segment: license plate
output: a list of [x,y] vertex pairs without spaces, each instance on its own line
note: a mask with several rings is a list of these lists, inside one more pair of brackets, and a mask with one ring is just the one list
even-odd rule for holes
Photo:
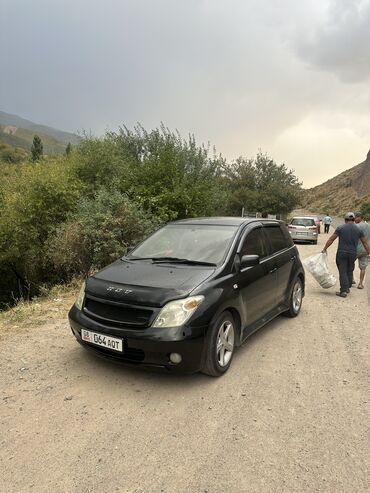
[[309,233],[305,232],[297,232],[297,235],[306,235]]
[[108,336],[105,334],[98,333],[82,329],[81,332],[81,336],[83,341],[90,343],[110,349],[119,352],[123,352],[123,347],[122,340],[114,337]]

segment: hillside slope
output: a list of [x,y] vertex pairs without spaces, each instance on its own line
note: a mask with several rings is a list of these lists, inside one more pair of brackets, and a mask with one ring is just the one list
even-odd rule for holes
[[67,145],[70,141],[71,144],[78,144],[81,139],[79,136],[73,133],[67,132],[62,131],[45,125],[41,125],[26,119],[19,117],[19,116],[0,111],[0,125],[13,126],[24,129],[29,130],[34,134],[41,134],[49,136],[63,144]]
[[348,211],[360,210],[362,204],[366,202],[370,202],[370,152],[369,150],[366,160],[334,177],[322,184],[310,189],[304,191],[302,202],[301,206],[317,213],[328,213],[332,215],[342,215]]
[[33,139],[36,134],[41,138],[44,149],[44,154],[49,155],[63,154],[66,148],[66,144],[44,133],[9,125],[0,125],[0,143],[6,144],[17,148],[21,148],[30,151],[32,145]]

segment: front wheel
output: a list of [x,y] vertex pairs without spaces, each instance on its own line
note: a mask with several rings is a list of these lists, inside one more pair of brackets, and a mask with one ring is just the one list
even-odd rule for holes
[[289,309],[285,312],[283,314],[288,317],[292,318],[297,316],[301,309],[303,297],[303,284],[301,279],[297,278],[294,282],[293,286],[289,300]]
[[205,342],[206,346],[201,371],[208,375],[217,377],[220,376],[226,372],[230,366],[234,354],[236,337],[236,328],[234,319],[230,312],[226,311],[218,317],[218,318],[209,329]]

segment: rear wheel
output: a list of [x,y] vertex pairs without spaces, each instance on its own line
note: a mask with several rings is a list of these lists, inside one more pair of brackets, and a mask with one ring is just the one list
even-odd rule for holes
[[234,319],[230,312],[226,311],[225,310],[211,326],[207,334],[205,352],[201,371],[206,374],[215,377],[220,376],[226,372],[230,366],[234,354],[236,338],[237,333]]
[[303,284],[301,279],[297,278],[294,282],[293,286],[289,300],[289,309],[283,313],[284,315],[292,318],[298,315],[301,309],[303,297]]

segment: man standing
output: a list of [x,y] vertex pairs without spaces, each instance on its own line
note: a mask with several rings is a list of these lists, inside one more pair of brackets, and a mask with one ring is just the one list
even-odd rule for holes
[[334,241],[339,237],[339,242],[336,257],[336,263],[339,271],[340,291],[335,295],[345,298],[350,291],[353,279],[353,273],[355,261],[357,257],[357,246],[359,241],[361,241],[367,253],[370,255],[370,248],[368,243],[364,237],[364,233],[354,224],[355,216],[353,212],[349,212],[344,217],[346,223],[338,227],[333,235],[329,238],[324,247],[321,253],[327,253],[327,250]]
[[323,219],[324,228],[324,232],[327,233],[329,232],[330,225],[332,221],[331,217],[327,214],[326,215]]
[[[360,271],[360,280],[358,284],[358,289],[364,289],[364,281],[366,268],[369,263],[369,258],[367,253],[361,241],[357,244],[357,253],[358,263]],[[355,222],[358,228],[364,233],[364,237],[370,245],[370,225],[363,220],[363,216],[361,212],[355,212]]]

